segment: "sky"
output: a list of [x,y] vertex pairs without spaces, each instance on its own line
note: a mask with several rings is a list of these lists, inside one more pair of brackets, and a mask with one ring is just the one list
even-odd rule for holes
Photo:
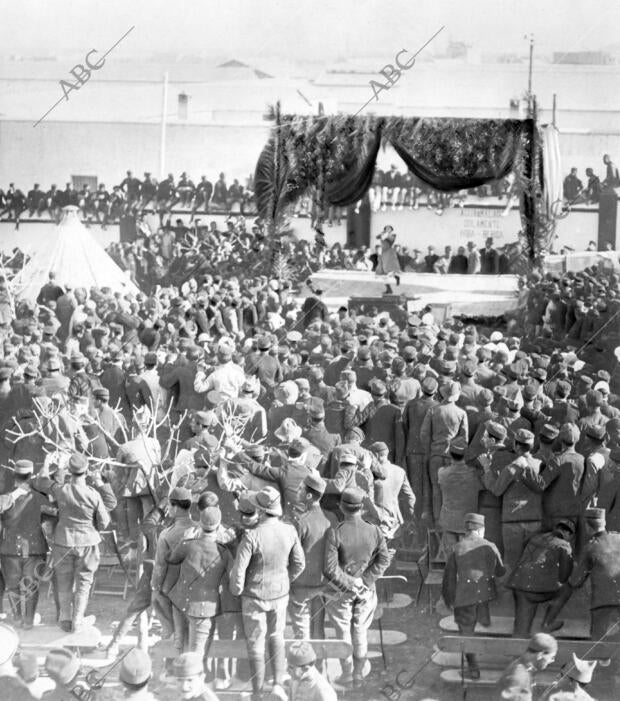
[[460,0],[176,0],[106,0],[99,2],[80,0],[23,0],[14,3],[2,2],[2,22],[0,28],[0,56],[81,55],[93,48],[106,50],[131,27],[136,27],[114,51],[121,58],[136,58],[155,53],[199,54],[209,58],[242,57],[272,58],[290,61],[328,63],[349,58],[384,56],[402,48],[416,50],[440,28],[445,28],[427,49],[440,54],[450,40],[465,41],[481,53],[510,52],[527,53],[526,34],[534,33],[537,51],[542,55],[557,51],[595,50],[619,42],[620,4],[617,0],[600,0],[595,5],[577,0],[475,0],[471,3]]

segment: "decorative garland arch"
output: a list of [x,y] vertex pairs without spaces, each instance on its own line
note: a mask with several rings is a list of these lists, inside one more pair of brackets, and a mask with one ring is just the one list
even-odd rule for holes
[[329,116],[281,115],[279,104],[270,113],[275,122],[270,136],[258,159],[255,174],[255,197],[259,214],[267,223],[272,234],[278,234],[286,209],[304,194],[310,193],[321,212],[331,206],[349,206],[360,200],[370,188],[380,147],[390,143],[413,175],[432,188],[445,192],[474,188],[514,173],[520,198],[522,223],[521,240],[531,263],[539,265],[553,238],[555,219],[543,193],[542,144],[535,116],[524,120],[504,119],[435,118],[337,115]]

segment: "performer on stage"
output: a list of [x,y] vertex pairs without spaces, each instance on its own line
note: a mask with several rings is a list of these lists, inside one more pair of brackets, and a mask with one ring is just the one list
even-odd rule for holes
[[[377,237],[381,242],[382,249],[379,256],[378,265],[375,271],[377,275],[387,275],[391,274],[395,276],[397,287],[400,283],[400,277],[401,269],[399,260],[396,252],[393,247],[396,236],[392,225],[386,225],[381,234]],[[393,292],[390,284],[386,282],[386,289],[385,294],[392,294]]]

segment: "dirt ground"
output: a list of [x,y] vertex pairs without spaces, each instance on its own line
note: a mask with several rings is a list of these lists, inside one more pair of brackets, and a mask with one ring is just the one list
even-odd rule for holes
[[[383,611],[382,622],[385,656],[385,668],[382,660],[377,620],[372,624],[370,653],[373,668],[363,688],[358,690],[337,689],[339,699],[347,701],[453,701],[490,701],[497,698],[492,689],[457,684],[449,686],[440,679],[441,668],[433,662],[434,647],[441,634],[439,622],[445,612],[437,613],[435,605],[440,592],[438,586],[423,590],[418,607],[414,604],[419,581],[417,572],[406,572],[409,581],[397,583],[392,601],[395,608],[387,608]],[[96,625],[106,642],[133,595],[131,589],[125,602],[121,597],[99,594],[92,597],[87,613],[97,615]],[[611,701],[620,698],[620,680],[609,670],[597,670],[594,682],[588,690],[598,701]],[[176,701],[179,697],[175,683],[161,678],[163,668],[161,656],[156,647],[151,653],[154,666],[153,680],[150,687],[161,701]],[[104,653],[97,651],[83,651],[84,669],[94,665],[104,674],[112,662],[106,662]],[[53,599],[44,590],[39,607],[44,623],[50,623],[54,615]],[[572,614],[587,611],[587,591],[583,591],[572,605]],[[509,596],[505,593],[500,602],[493,608],[492,613],[506,615]],[[230,691],[219,698],[234,699],[249,699],[249,695]],[[120,649],[135,645],[137,633],[135,627]],[[339,664],[330,662],[327,672],[331,680],[339,674]],[[113,587],[123,579],[117,573],[110,581]],[[117,669],[112,669],[108,681],[117,681]],[[101,582],[108,584],[105,574]],[[391,567],[390,572],[401,573]]]

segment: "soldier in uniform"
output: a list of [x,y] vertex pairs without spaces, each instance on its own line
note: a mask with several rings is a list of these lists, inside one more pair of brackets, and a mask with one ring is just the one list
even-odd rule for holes
[[620,619],[620,533],[606,531],[605,510],[598,508],[590,508],[585,511],[585,522],[586,532],[590,539],[585,546],[570,577],[549,609],[547,623],[549,627],[560,628],[560,621],[554,622],[557,616],[576,588],[580,588],[589,577],[591,585],[590,611],[591,615],[591,638],[596,641],[604,637],[611,641],[617,641],[620,637],[618,626]]
[[429,487],[428,495],[424,489],[424,512],[432,516],[433,522],[438,523],[441,505],[441,494],[438,482],[438,469],[449,463],[449,444],[457,436],[468,440],[468,424],[466,412],[455,404],[460,394],[460,385],[456,382],[448,381],[440,387],[439,391],[443,401],[433,408],[425,415],[420,431],[420,438],[425,454],[427,473],[426,483]]
[[[465,516],[464,523],[466,533],[463,539],[456,544],[448,556],[443,577],[442,590],[445,604],[454,608],[454,617],[461,635],[473,635],[477,621],[486,626],[490,625],[489,602],[497,597],[495,579],[504,575],[505,571],[500,553],[495,545],[484,538],[484,516],[474,513],[470,513]],[[476,654],[466,652],[467,669],[465,673],[469,678],[478,679],[480,675]]]
[[342,673],[338,683],[361,685],[371,668],[367,655],[367,633],[373,619],[377,604],[375,582],[385,571],[389,564],[389,555],[385,539],[379,528],[362,519],[363,492],[357,488],[348,488],[341,495],[340,506],[345,520],[328,532],[325,552],[324,573],[338,593],[327,602],[327,611],[336,629],[337,638],[353,644],[353,657],[342,661]]
[[403,427],[406,439],[405,449],[408,478],[416,498],[416,517],[420,518],[422,511],[422,506],[425,500],[423,493],[425,466],[424,461],[425,457],[420,434],[421,427],[425,416],[429,410],[438,404],[435,397],[438,387],[437,379],[430,377],[425,377],[421,383],[421,395],[409,401],[403,412]]
[[535,673],[546,669],[555,659],[559,647],[554,637],[546,633],[537,633],[530,639],[526,651],[511,663],[503,673],[497,684],[497,697],[507,701],[533,701],[534,678]]
[[294,527],[280,520],[282,509],[279,492],[272,487],[266,487],[251,498],[261,513],[261,521],[255,529],[245,531],[241,539],[230,575],[230,590],[233,595],[241,596],[243,622],[252,677],[253,698],[258,699],[262,697],[265,674],[265,638],[269,635],[269,649],[274,675],[273,693],[282,696],[286,667],[284,633],[290,585],[301,573],[305,566],[304,553]]
[[174,610],[169,595],[179,576],[179,567],[168,562],[168,557],[176,547],[182,541],[196,537],[199,533],[199,525],[191,519],[189,513],[191,505],[191,492],[186,488],[176,487],[170,492],[169,499],[168,514],[172,517],[173,523],[162,532],[157,542],[151,585],[153,594],[152,598],[160,614],[165,617],[168,629],[174,630],[175,646],[179,654],[183,653],[184,641],[183,634],[184,630],[182,618],[178,627],[173,616]]
[[342,443],[341,435],[337,433],[330,433],[325,426],[325,410],[323,401],[317,397],[312,397],[308,405],[309,425],[304,431],[302,435],[321,452],[322,458],[321,462],[318,467],[320,472],[324,473],[324,466],[327,462],[334,448]]
[[370,448],[378,464],[386,473],[385,478],[375,480],[375,505],[379,516],[382,532],[388,541],[396,538],[398,531],[405,521],[401,510],[400,501],[406,506],[407,525],[414,528],[414,513],[416,498],[413,492],[405,471],[402,467],[389,462],[389,448],[385,443],[380,441],[372,444]]
[[208,654],[208,648],[213,637],[215,616],[219,608],[219,589],[228,563],[229,553],[216,542],[216,532],[221,522],[221,513],[218,506],[205,508],[200,514],[200,525],[203,531],[197,538],[180,542],[166,558],[169,564],[180,565],[179,577],[170,592],[169,597],[173,605],[173,615],[176,632],[177,624],[183,626],[180,636],[184,641],[184,651],[198,652],[204,655]]
[[438,524],[442,532],[442,542],[445,553],[449,553],[465,532],[463,527],[465,515],[478,508],[479,494],[483,489],[480,470],[466,463],[464,457],[467,446],[466,440],[459,438],[454,438],[450,444],[450,451],[451,463],[439,469],[438,476],[438,481],[442,496],[442,502],[439,520]]
[[498,473],[491,472],[491,464],[485,469],[483,479],[486,488],[497,497],[502,498],[502,537],[504,562],[509,572],[514,568],[520,556],[526,541],[531,535],[539,530],[542,522],[542,500],[540,494],[529,486],[522,478],[524,469],[529,469],[535,474],[539,473],[540,461],[532,457],[531,452],[534,442],[534,434],[525,429],[518,429],[514,436],[516,459],[500,469]]
[[[0,544],[0,560],[14,620],[26,629],[32,629],[39,596],[37,577],[40,567],[45,561],[48,549],[47,542],[41,526],[41,507],[48,504],[47,498],[33,489],[30,483],[34,468],[33,463],[28,460],[17,460],[14,471],[15,489],[8,495],[0,497],[0,508],[2,529]],[[32,588],[26,585],[32,583]]]
[[300,517],[296,525],[298,534],[305,556],[305,568],[298,578],[292,583],[289,601],[289,610],[294,636],[301,639],[325,639],[325,602],[324,598],[325,582],[323,571],[326,538],[329,528],[337,523],[334,516],[323,511],[320,506],[320,500],[325,491],[326,483],[318,474],[313,473],[306,476],[300,490],[305,510]]
[[116,500],[109,484],[104,484],[98,477],[90,487],[86,482],[87,458],[75,452],[69,459],[70,481],[64,484],[53,482],[49,475],[49,467],[44,465],[34,482],[36,489],[51,496],[58,509],[58,523],[54,532],[52,548],[52,564],[57,582],[60,611],[60,628],[66,632],[77,632],[90,622],[84,617],[94,576],[100,561],[99,545],[101,538],[98,532],[106,529],[110,523],[109,511],[115,508]]
[[[573,559],[570,541],[574,532],[574,526],[570,520],[559,521],[553,531],[535,534],[529,539],[519,560],[506,583],[507,587],[513,590],[515,608],[514,637],[528,637],[539,605],[543,603],[550,603],[554,600],[572,572]],[[548,607],[542,625],[544,632],[552,632],[560,627],[557,623],[553,626],[547,625]]]

